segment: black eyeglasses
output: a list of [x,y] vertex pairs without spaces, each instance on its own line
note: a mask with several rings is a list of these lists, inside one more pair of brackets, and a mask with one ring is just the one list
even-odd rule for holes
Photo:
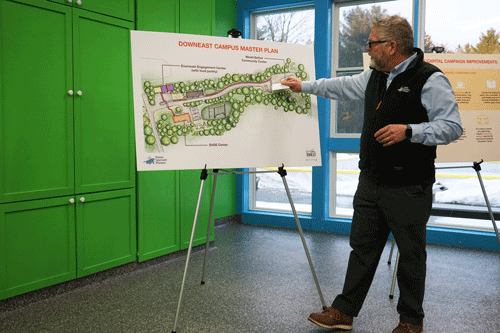
[[371,49],[375,43],[376,44],[377,44],[389,42],[390,41],[372,41],[368,40],[367,43],[367,44]]

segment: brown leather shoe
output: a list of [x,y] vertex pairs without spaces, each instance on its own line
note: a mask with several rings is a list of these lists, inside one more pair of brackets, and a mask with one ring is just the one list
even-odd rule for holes
[[398,326],[391,332],[394,333],[423,333],[423,324],[417,325],[409,323],[404,323],[400,322]]
[[312,313],[308,318],[308,320],[319,326],[326,328],[333,328],[345,330],[352,330],[353,326],[353,317],[349,316],[330,306],[328,307],[320,313]]

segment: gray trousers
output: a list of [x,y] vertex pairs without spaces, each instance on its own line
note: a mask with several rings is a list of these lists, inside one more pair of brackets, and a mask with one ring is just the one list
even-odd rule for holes
[[344,285],[342,293],[336,297],[332,305],[336,309],[354,317],[358,315],[368,292],[390,232],[392,232],[400,253],[399,265],[397,276],[400,293],[397,310],[400,315],[400,321],[416,324],[421,324],[424,318],[423,303],[425,287],[426,269],[426,226],[431,212],[432,202],[432,184],[404,186],[382,185],[375,179],[361,172],[358,187],[353,201],[354,209],[350,237],[351,251]]

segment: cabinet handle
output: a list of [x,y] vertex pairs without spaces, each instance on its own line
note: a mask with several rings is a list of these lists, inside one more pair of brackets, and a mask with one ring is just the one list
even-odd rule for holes
[[74,94],[73,90],[69,90],[68,93],[69,95],[73,95]]
[[79,96],[82,96],[82,91],[79,90],[77,93]]
[[75,203],[75,202],[74,198],[70,198],[69,201],[71,204]]
[[85,199],[84,197],[81,197],[80,200],[82,203],[86,200]]
[[81,6],[82,5],[82,1],[80,0],[78,0],[77,3],[77,4]]

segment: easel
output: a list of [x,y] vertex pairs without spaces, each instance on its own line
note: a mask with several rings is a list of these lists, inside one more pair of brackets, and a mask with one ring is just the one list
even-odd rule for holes
[[[213,173],[208,173],[206,166],[201,172],[201,182],[192,231],[187,254],[184,271],[174,325],[172,333],[176,333],[177,323],[181,305],[183,292],[187,273],[188,266],[192,248],[200,206],[205,181],[209,175],[213,175],[214,177],[208,227],[207,238],[206,242],[203,267],[201,285],[205,284],[205,272],[209,243],[215,198],[216,183],[218,175],[232,175],[258,173],[270,173],[276,171],[261,171],[235,172],[224,170],[224,173],[219,173],[219,169],[213,169]],[[295,220],[304,248],[310,267],[318,292],[322,305],[324,310],[326,307],[325,302],[317,278],[307,246],[298,216],[294,206],[287,182],[285,177],[287,174],[283,164],[278,169],[278,173],[282,178],[283,183],[290,203]]]
[[[485,200],[494,229],[499,244],[500,246],[500,237],[499,233],[494,216],[487,194],[480,172],[481,169],[480,164],[483,163],[483,159],[479,162],[473,162],[472,168],[476,171],[477,175]],[[397,253],[396,260],[389,299],[393,299],[396,279],[399,260],[399,250]],[[436,167],[436,169],[449,169],[468,168],[472,166],[451,166],[449,167]],[[393,240],[389,256],[388,264],[390,265],[391,263],[392,256],[395,245],[395,240]]]

